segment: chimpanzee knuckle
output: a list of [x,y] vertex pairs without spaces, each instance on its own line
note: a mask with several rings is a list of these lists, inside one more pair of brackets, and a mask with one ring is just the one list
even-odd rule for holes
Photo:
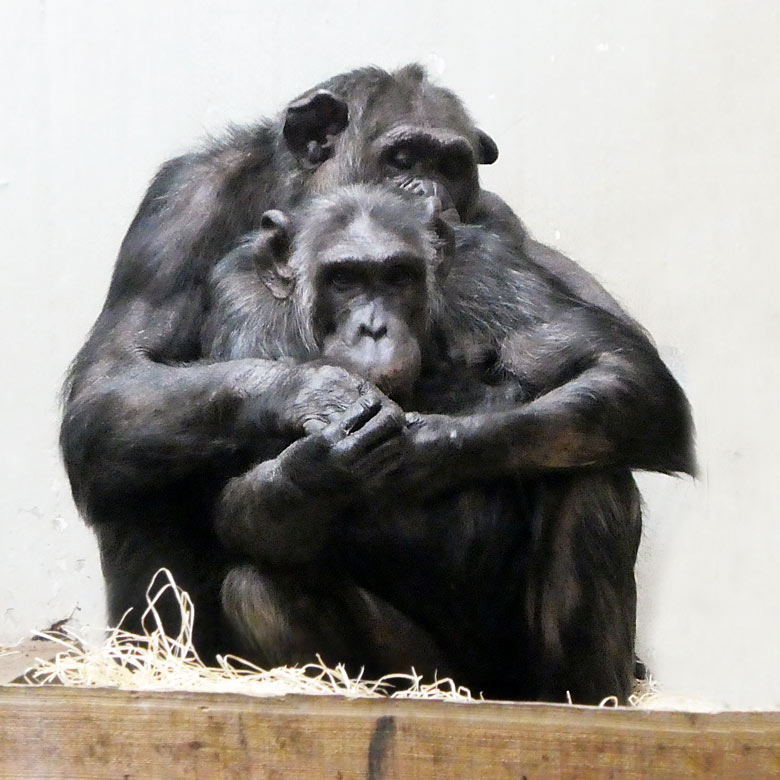
[[377,415],[381,408],[381,404],[377,401],[372,401],[362,396],[359,400],[350,405],[339,418],[339,424],[345,436],[359,430],[369,424],[371,419]]
[[394,426],[401,430],[405,430],[406,426],[405,414],[402,408],[397,404],[393,403],[392,407],[388,408],[387,412]]
[[345,415],[348,411],[360,398],[357,391],[346,388],[335,387],[328,392],[328,410],[330,415],[340,417]]
[[366,456],[366,460],[371,462],[376,469],[384,469],[388,468],[388,464],[395,466],[399,465],[404,458],[404,448],[401,439],[392,439],[377,446]]
[[316,366],[313,370],[324,384],[343,385],[356,388],[357,382],[355,378],[345,369],[341,367],[328,365]]
[[284,411],[288,420],[297,425],[307,426],[312,422],[319,422],[326,425],[341,416],[347,408],[360,397],[354,388],[346,388],[318,381],[299,382],[289,395],[286,403],[281,407]]
[[372,428],[381,430],[388,433],[393,432],[400,434],[405,428],[405,420],[403,411],[399,407],[390,401],[390,405],[383,407],[372,422]]
[[340,439],[347,433],[349,426],[344,424],[344,417],[351,404],[346,401],[331,398],[323,402],[314,416],[328,427],[335,426],[334,434],[338,434]]
[[361,457],[369,445],[363,429],[343,436],[339,441],[334,444],[333,449],[334,453],[338,456],[352,459]]
[[318,435],[321,439],[324,446],[328,452],[332,451],[335,446],[344,439],[345,435],[344,430],[338,418],[329,422],[329,423]]
[[364,452],[376,445],[377,442],[383,439],[385,435],[381,428],[377,428],[376,417],[367,422],[364,426],[355,431],[351,432],[347,438],[348,444],[346,445],[356,451]]
[[361,476],[360,484],[365,496],[370,497],[372,492],[391,488],[395,485],[403,485],[404,483],[398,480],[396,476],[403,461],[403,453],[399,450],[395,450],[391,448],[383,448],[374,452],[368,457],[360,461],[359,468]]
[[360,397],[362,389],[362,380],[342,368],[333,366],[318,366],[311,369],[309,384],[313,391],[320,392],[345,404],[351,403]]
[[375,436],[358,436],[353,434],[349,439],[347,446],[350,456],[354,461],[362,469],[368,464],[372,463],[377,457],[382,457],[377,453],[393,451],[398,445],[393,446],[388,444],[387,440],[383,439],[378,440]]
[[361,383],[359,390],[359,401],[368,407],[379,408],[384,406],[388,399],[385,395],[374,386],[369,383]]
[[303,419],[302,423],[300,423],[300,428],[304,434],[313,434],[321,432],[328,424],[326,420],[319,416],[308,416]]
[[308,444],[306,452],[314,458],[326,455],[332,446],[332,439],[329,433],[331,426],[328,426],[321,431],[308,436],[299,441]]
[[378,443],[373,443],[362,451],[359,463],[361,470],[374,473],[386,473],[396,468],[405,460],[405,447],[400,439],[391,439],[391,440]]

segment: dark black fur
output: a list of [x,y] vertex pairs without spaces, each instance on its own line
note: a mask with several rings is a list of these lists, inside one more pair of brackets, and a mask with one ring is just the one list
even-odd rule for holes
[[[633,569],[641,527],[639,497],[627,464],[657,469],[664,446],[653,426],[618,432],[598,410],[614,404],[614,420],[661,416],[665,399],[685,400],[648,340],[620,319],[571,295],[508,243],[474,226],[454,225],[451,245],[427,280],[429,327],[421,336],[423,360],[412,392],[403,399],[407,421],[405,433],[418,457],[378,480],[352,460],[347,478],[328,467],[331,450],[361,437],[364,427],[344,437],[338,421],[330,428],[333,441],[307,437],[231,482],[217,509],[217,525],[226,546],[252,553],[254,564],[231,574],[227,612],[246,636],[248,653],[266,664],[299,661],[314,656],[358,658],[373,671],[386,672],[411,658],[418,671],[453,671],[461,682],[494,697],[598,700],[610,692],[625,700],[632,682],[635,600]],[[317,310],[316,268],[333,243],[347,257],[391,256],[396,248],[392,233],[417,234],[416,247],[425,244],[424,224],[399,194],[366,188],[344,190],[311,205],[302,216],[267,226],[217,265],[212,275],[211,309],[204,331],[206,354],[233,359],[273,353],[283,334],[288,358],[318,358],[323,340],[312,344],[299,311]],[[291,279],[285,260],[292,224],[303,233],[293,241],[296,294],[274,295],[273,274]],[[371,218],[354,240],[343,238],[357,202]],[[292,564],[297,595],[309,606],[298,624],[284,573]],[[370,421],[393,431],[392,410],[387,406]],[[438,450],[439,431],[458,444],[451,452]],[[570,472],[586,458],[599,459],[601,468]],[[325,590],[317,586],[323,571],[338,571]],[[688,430],[684,425],[677,434],[680,451],[686,453]],[[478,418],[468,416],[475,407],[487,412]]]
[[[75,499],[98,535],[112,621],[134,606],[128,627],[137,627],[147,583],[158,566],[167,565],[197,603],[196,640],[204,657],[245,647],[221,607],[252,558],[225,547],[214,527],[215,503],[228,479],[239,476],[276,446],[299,438],[313,419],[332,424],[359,400],[391,409],[376,390],[341,368],[279,360],[291,350],[283,326],[270,318],[266,359],[205,359],[201,346],[211,268],[239,241],[260,227],[262,215],[270,208],[293,209],[311,195],[354,181],[430,182],[461,219],[455,265],[444,287],[440,325],[447,363],[481,367],[485,383],[506,400],[505,410],[484,414],[483,398],[467,409],[445,372],[432,371],[419,382],[421,414],[407,430],[399,479],[405,494],[418,496],[415,510],[398,530],[370,541],[371,527],[355,540],[376,551],[369,572],[353,561],[344,564],[386,599],[333,606],[332,614],[357,616],[351,631],[333,637],[364,635],[371,648],[390,647],[386,659],[398,660],[392,637],[407,635],[408,658],[444,669],[449,658],[474,686],[501,695],[561,698],[563,684],[584,701],[626,689],[626,657],[633,642],[633,563],[639,524],[638,498],[628,468],[691,471],[690,419],[685,399],[641,331],[587,274],[562,256],[532,241],[505,203],[478,188],[475,164],[495,160],[495,145],[474,126],[452,93],[431,86],[417,67],[390,74],[370,68],[339,76],[294,103],[280,119],[234,132],[224,141],[166,164],[151,185],[122,245],[105,306],[69,374],[60,440]],[[287,609],[304,623],[318,607],[293,573],[286,581]],[[344,594],[339,569],[311,572],[322,594]],[[536,571],[522,593],[526,603],[513,602],[504,585]],[[616,660],[596,681],[587,679],[612,643]],[[508,618],[522,613],[534,628],[526,635]],[[362,661],[361,647],[345,646],[345,660]],[[527,523],[507,519],[522,505]],[[494,653],[491,631],[507,638]],[[586,342],[565,340],[579,332],[590,334]],[[451,505],[431,512],[427,500]],[[476,492],[460,489],[465,480],[477,485]],[[478,622],[491,602],[490,620]],[[531,483],[518,489],[517,474]]]

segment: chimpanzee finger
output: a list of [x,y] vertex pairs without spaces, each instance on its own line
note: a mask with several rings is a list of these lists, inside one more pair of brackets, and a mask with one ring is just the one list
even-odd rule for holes
[[359,460],[366,457],[371,451],[391,439],[398,439],[400,444],[404,428],[404,418],[395,407],[390,408],[384,408],[371,419],[366,422],[361,429],[357,430],[334,445],[332,454],[347,467],[354,465]]
[[376,447],[357,462],[356,467],[362,481],[366,479],[367,483],[386,476],[400,465],[405,453],[404,443],[402,437],[392,438]]
[[401,434],[405,428],[405,423],[402,412],[393,404],[389,406],[384,405],[374,417],[366,422],[361,428],[353,431],[348,438],[347,443],[357,451],[361,450],[366,452],[389,437]]
[[320,417],[310,417],[304,421],[302,426],[305,434],[309,435],[321,432],[328,426],[328,421]]
[[334,445],[348,436],[355,430],[360,428],[381,410],[381,400],[363,397],[345,410],[340,416],[333,420],[326,426],[315,431],[321,435],[324,439]]
[[345,435],[349,435],[360,429],[371,419],[379,413],[382,406],[381,399],[372,397],[368,395],[363,397],[357,402],[347,409],[343,416],[336,422]]
[[351,409],[354,404],[360,404],[360,408],[367,408],[371,403],[370,399],[356,401],[341,404],[334,401],[330,404],[320,408],[317,412],[310,415],[303,421],[302,426],[305,434],[312,434],[321,432],[333,425],[336,433],[340,432],[340,422],[344,415]]

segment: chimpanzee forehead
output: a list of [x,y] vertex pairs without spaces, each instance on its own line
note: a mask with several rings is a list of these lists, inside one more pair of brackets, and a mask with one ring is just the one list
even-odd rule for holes
[[400,223],[389,225],[376,215],[363,213],[356,216],[342,229],[323,235],[324,243],[320,249],[321,257],[335,262],[341,259],[363,259],[378,262],[402,256],[408,258],[419,258],[423,262],[433,255],[432,243],[428,239],[427,233],[419,223],[410,221],[406,224]]
[[395,123],[382,137],[382,142],[388,144],[394,144],[413,143],[417,145],[428,145],[437,148],[445,147],[451,151],[456,151],[462,153],[468,152],[471,148],[462,131],[447,127],[436,127],[419,124],[410,124],[404,121]]
[[406,68],[393,74],[389,74],[387,79],[372,83],[371,89],[363,96],[355,95],[355,111],[350,104],[350,122],[362,128],[365,137],[375,138],[401,125],[423,128],[438,128],[471,138],[476,131],[475,126],[459,98],[452,92],[430,82],[422,70]]

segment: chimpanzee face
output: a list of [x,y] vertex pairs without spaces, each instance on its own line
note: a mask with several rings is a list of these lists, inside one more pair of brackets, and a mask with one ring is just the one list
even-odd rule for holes
[[438,216],[440,205],[437,200],[415,198],[394,188],[363,186],[346,187],[315,199],[289,218],[276,210],[263,215],[264,240],[258,240],[255,261],[262,280],[277,299],[290,298],[304,340],[308,342],[310,359],[321,359],[359,374],[393,397],[402,398],[410,393],[418,377],[433,308],[439,295],[435,277],[443,275],[447,228]]
[[497,160],[498,150],[494,141],[483,131],[476,128],[458,99],[450,91],[431,85],[420,68],[411,65],[345,98],[320,87],[289,105],[285,116],[284,137],[303,165],[316,170],[310,183],[312,191],[324,192],[336,186],[354,182],[376,183],[387,181],[440,198],[444,210],[455,208],[461,219],[467,220],[479,195],[478,164],[489,164]]
[[402,396],[410,391],[420,372],[421,344],[427,330],[428,314],[427,276],[428,258],[421,243],[410,242],[386,233],[368,219],[364,218],[355,221],[341,233],[318,259],[314,287],[316,291],[312,322],[315,338],[321,346],[323,358],[363,376],[391,395]]
[[464,135],[442,128],[435,129],[404,125],[395,127],[380,137],[373,145],[373,155],[377,163],[378,179],[388,179],[405,188],[427,187],[428,193],[439,197],[445,210],[454,207],[462,218],[466,216],[479,189],[476,154],[472,145]]

